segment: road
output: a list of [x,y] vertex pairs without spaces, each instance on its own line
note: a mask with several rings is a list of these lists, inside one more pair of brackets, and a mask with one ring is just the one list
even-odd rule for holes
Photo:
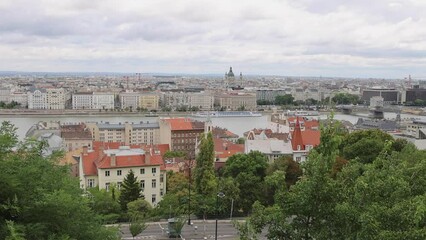
[[[190,226],[186,224],[182,231],[182,238],[188,240],[195,239],[193,240],[204,239],[214,239],[215,229],[215,221],[210,220],[206,222],[200,221],[196,221]],[[161,222],[159,223],[149,223],[146,230],[142,233],[136,237],[134,239],[168,239],[167,230],[167,222]],[[232,223],[228,220],[219,220],[218,225],[218,239],[225,240],[237,239],[239,238],[237,230],[233,227]],[[129,240],[133,239],[129,231],[128,224],[123,224],[120,228],[122,232],[122,239]]]

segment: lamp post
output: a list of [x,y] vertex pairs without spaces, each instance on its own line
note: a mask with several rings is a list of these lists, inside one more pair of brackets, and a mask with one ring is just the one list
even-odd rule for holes
[[225,194],[223,192],[219,192],[216,197],[216,216],[215,231],[215,240],[217,240],[217,236],[218,224],[218,201],[219,197],[221,198],[225,197]]
[[189,186],[188,191],[189,195],[188,204],[188,225],[191,225],[191,217],[190,219],[191,211],[191,203],[190,205],[191,201],[191,165],[189,165]]

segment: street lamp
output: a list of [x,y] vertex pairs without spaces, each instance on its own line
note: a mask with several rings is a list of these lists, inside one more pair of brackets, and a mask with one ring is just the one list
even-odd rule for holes
[[216,217],[215,232],[215,240],[217,240],[217,236],[218,224],[218,201],[219,197],[221,198],[225,197],[225,194],[223,192],[219,192],[216,197]]

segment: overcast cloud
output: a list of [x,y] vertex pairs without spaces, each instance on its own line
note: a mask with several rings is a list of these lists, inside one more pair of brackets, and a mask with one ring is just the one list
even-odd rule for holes
[[33,71],[143,72],[184,73],[223,73],[232,65],[236,71],[251,74],[323,76],[383,77],[404,77],[409,75],[426,79],[426,0],[325,0],[243,0],[239,1],[219,0],[53,0],[0,0],[0,70]]

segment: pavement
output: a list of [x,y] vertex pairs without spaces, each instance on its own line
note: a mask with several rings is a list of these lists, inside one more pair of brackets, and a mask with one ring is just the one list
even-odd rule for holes
[[[186,240],[211,239],[215,239],[215,220],[203,221],[198,220],[192,222],[191,226],[185,224],[182,230],[181,238]],[[147,227],[144,232],[143,232],[134,238],[133,239],[129,231],[128,224],[124,224],[119,227],[122,233],[122,240],[141,239],[169,239],[167,233],[167,222],[147,223]],[[233,240],[239,238],[238,232],[232,225],[231,221],[227,220],[218,220],[218,235],[217,239],[226,240]]]

